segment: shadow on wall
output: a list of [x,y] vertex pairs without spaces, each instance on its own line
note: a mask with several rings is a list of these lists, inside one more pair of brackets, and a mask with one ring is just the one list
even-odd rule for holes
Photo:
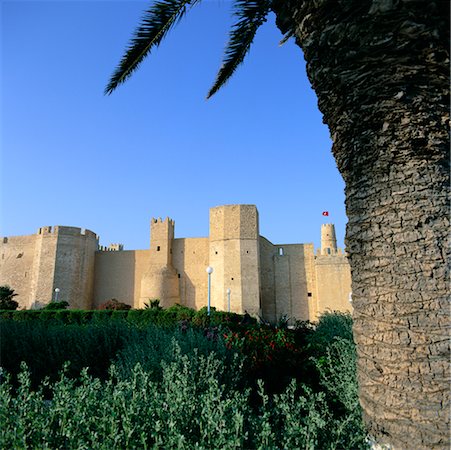
[[314,271],[314,253],[313,244],[298,244],[274,245],[265,238],[261,236],[260,244],[261,289],[262,309],[262,315],[264,319],[274,323],[283,317],[291,318],[295,317],[299,320],[314,320],[316,313],[316,295],[313,277]]
[[179,285],[180,300],[180,304],[196,310],[196,288],[190,277],[185,271],[187,263],[186,261],[187,247],[185,239],[176,239],[173,244],[173,265],[177,273]]

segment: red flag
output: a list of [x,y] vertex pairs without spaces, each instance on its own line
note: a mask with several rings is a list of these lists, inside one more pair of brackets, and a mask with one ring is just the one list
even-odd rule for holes
[[329,216],[329,212],[327,211],[323,211],[322,214],[324,216]]

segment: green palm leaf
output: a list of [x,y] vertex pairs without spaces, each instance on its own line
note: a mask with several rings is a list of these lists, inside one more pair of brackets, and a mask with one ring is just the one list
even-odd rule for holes
[[172,26],[178,22],[185,14],[188,6],[193,5],[200,2],[202,0],[160,0],[152,5],[144,14],[141,24],[137,29],[124,55],[105,89],[105,94],[110,94],[136,70],[144,58],[148,55],[152,48],[158,46]]
[[225,83],[229,79],[236,69],[243,61],[249,50],[258,28],[262,24],[266,21],[266,17],[270,9],[270,0],[236,0],[234,7],[235,10],[234,15],[238,17],[238,22],[234,24],[230,36],[225,52],[222,65],[218,73],[215,81],[207,96],[207,99],[216,93]]

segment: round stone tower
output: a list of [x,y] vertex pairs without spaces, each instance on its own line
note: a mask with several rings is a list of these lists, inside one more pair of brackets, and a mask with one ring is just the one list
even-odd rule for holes
[[323,224],[321,227],[321,255],[330,255],[337,254],[337,244],[334,224]]

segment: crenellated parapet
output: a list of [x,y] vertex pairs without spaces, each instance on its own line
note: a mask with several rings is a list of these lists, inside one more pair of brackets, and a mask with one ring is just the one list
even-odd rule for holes
[[75,236],[74,237],[84,236],[88,238],[98,239],[99,238],[96,233],[95,233],[90,230],[78,227],[62,226],[45,226],[39,228],[36,234],[41,236],[48,235]]
[[108,252],[123,251],[124,249],[124,245],[119,243],[112,243],[108,246],[102,246],[102,245],[98,247],[98,251]]
[[332,257],[337,256],[347,256],[347,253],[341,248],[337,247],[336,251],[334,254],[333,252],[327,253],[329,252],[322,253],[322,249],[316,249],[316,256]]

